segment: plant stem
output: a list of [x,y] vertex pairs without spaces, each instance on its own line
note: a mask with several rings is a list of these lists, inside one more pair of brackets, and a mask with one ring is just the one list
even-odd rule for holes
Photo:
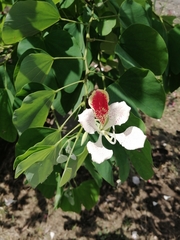
[[82,103],[71,113],[63,123],[61,126],[61,130],[62,129],[72,116],[84,103]]
[[84,26],[84,23],[82,22],[75,21],[70,19],[62,18],[60,20],[72,23],[83,24]]
[[77,60],[75,59],[79,60],[77,59],[84,60],[84,58],[82,57],[55,57],[52,59],[57,60],[67,60],[65,59],[70,60],[75,60],[73,59]]
[[80,80],[75,82],[62,87],[54,91],[56,93],[57,93],[62,90],[73,85],[80,83],[84,83],[84,80]]

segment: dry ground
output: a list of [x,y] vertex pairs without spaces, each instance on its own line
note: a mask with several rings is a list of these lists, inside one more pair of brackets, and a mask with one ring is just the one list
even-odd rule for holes
[[[114,188],[104,183],[98,205],[90,211],[82,210],[81,214],[69,213],[62,212],[60,209],[53,211],[53,199],[49,200],[45,199],[36,191],[23,184],[23,177],[14,180],[12,171],[13,155],[14,148],[12,144],[1,141],[0,150],[1,154],[0,173],[0,240],[33,239],[53,239],[58,240],[73,239],[90,240],[97,239],[101,240],[114,239],[146,239],[150,240],[157,239],[166,240],[180,239],[180,139],[180,91],[177,91],[168,97],[166,109],[163,118],[159,121],[154,119],[146,118],[147,131],[148,137],[152,145],[152,151],[154,162],[154,168],[155,174],[153,178],[146,182],[140,179],[140,185],[135,185],[132,181],[132,176],[137,174],[132,171],[128,181],[121,185],[118,185]],[[17,200],[9,206],[6,205],[5,200]]]

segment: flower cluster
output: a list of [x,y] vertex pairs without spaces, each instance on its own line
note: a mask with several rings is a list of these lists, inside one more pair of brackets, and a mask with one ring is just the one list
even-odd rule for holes
[[82,113],[78,115],[79,121],[86,132],[90,134],[94,134],[96,132],[100,135],[96,143],[89,141],[87,144],[87,148],[92,157],[92,161],[97,163],[101,163],[106,160],[111,158],[113,154],[113,151],[104,147],[102,141],[103,135],[111,144],[115,144],[118,141],[122,146],[129,150],[135,150],[133,149],[143,148],[146,137],[142,131],[142,130],[137,127],[133,126],[129,127],[122,133],[115,133],[115,126],[124,124],[128,120],[130,113],[131,108],[123,101],[121,102],[116,102],[108,105],[109,100],[109,96],[107,92],[103,90],[98,89],[93,92],[89,98],[88,102],[91,108],[89,109],[85,109]]

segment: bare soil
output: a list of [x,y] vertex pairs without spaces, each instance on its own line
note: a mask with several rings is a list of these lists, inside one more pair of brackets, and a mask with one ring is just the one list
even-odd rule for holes
[[[132,170],[128,180],[123,184],[112,187],[105,183],[103,185],[99,201],[97,205],[90,211],[82,210],[80,214],[64,212],[60,209],[53,211],[53,199],[49,200],[42,197],[40,193],[24,184],[24,177],[14,179],[14,174],[12,170],[12,166],[14,159],[14,145],[0,140],[0,240],[36,239],[51,240],[49,239],[62,240],[71,240],[75,239],[86,240],[91,240],[95,239],[104,240],[138,239],[157,240],[157,239],[166,240],[180,239],[180,116],[180,91],[176,91],[168,97],[165,111],[161,120],[157,120],[149,118],[145,118],[147,129],[147,134],[152,146],[152,153],[154,161],[154,177],[148,181],[144,181],[140,178],[140,185],[133,184],[132,177],[137,174]],[[8,206],[7,201],[13,200],[17,201]]]

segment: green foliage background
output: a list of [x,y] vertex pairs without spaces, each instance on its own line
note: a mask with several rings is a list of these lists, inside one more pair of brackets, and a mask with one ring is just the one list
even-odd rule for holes
[[[0,137],[10,142],[17,141],[16,148],[16,158],[14,162],[15,175],[16,179],[21,173],[25,174],[28,183],[34,188],[36,187],[48,198],[55,196],[55,207],[60,207],[65,211],[71,211],[80,212],[82,204],[88,209],[92,208],[98,201],[99,191],[103,179],[114,186],[114,180],[113,168],[118,169],[118,176],[123,182],[127,179],[131,164],[140,176],[147,180],[153,175],[150,143],[146,140],[143,150],[128,151],[119,145],[109,146],[114,152],[113,158],[100,164],[93,163],[87,151],[86,146],[88,139],[96,139],[95,135],[87,137],[81,147],[81,140],[84,136],[81,126],[76,121],[77,115],[85,109],[90,92],[97,86],[108,91],[110,98],[110,103],[125,100],[132,110],[130,117],[127,123],[117,128],[116,132],[121,132],[129,126],[137,126],[144,131],[145,127],[138,110],[153,118],[161,118],[164,110],[166,95],[169,91],[173,91],[180,86],[180,57],[178,53],[180,38],[180,29],[179,25],[174,26],[171,18],[156,15],[153,10],[153,6],[150,0],[51,0],[34,1],[30,0],[13,2],[9,1],[1,1],[0,5],[1,15],[1,22],[0,95]],[[53,115],[55,122],[52,128],[44,126],[49,113]],[[86,181],[82,181],[77,174],[80,166],[85,175],[88,171],[90,176]],[[75,124],[75,128],[64,130],[69,121]],[[58,115],[65,119],[63,123],[58,122]]]

